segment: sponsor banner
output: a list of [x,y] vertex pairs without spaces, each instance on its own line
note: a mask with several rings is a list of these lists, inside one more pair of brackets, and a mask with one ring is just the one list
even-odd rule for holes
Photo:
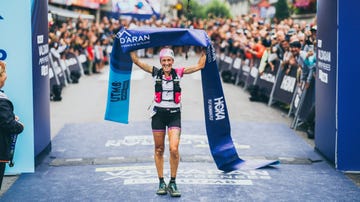
[[50,95],[49,72],[49,64],[48,25],[48,6],[46,1],[42,0],[33,0],[32,7],[32,44],[32,73],[33,87],[34,129],[34,141],[35,157],[39,154],[49,145],[51,140],[50,125],[50,100],[49,102]]
[[254,61],[249,63],[249,69],[248,76],[246,78],[245,83],[245,87],[251,86],[252,85],[256,85],[258,80],[259,72],[258,68],[260,64],[260,59],[256,58],[255,58],[252,60]]
[[130,18],[141,20],[149,19],[155,16],[157,17],[155,18],[159,18],[161,17],[160,10],[160,0],[150,0],[152,1],[144,0],[133,1],[125,0],[112,0],[112,8],[110,12],[104,12],[104,14],[112,18],[118,19],[121,18],[125,18],[132,19]]
[[137,15],[150,15],[159,14],[160,12],[160,0],[154,0],[150,1],[146,0],[131,1],[127,0],[112,0],[112,11],[116,13],[127,14],[132,15],[130,14]]
[[69,6],[73,5],[83,7],[94,9],[98,9],[100,5],[99,5],[100,3],[103,4],[107,2],[107,0],[49,0],[50,3],[60,4]]
[[242,65],[241,72],[239,76],[239,81],[243,82],[241,83],[246,83],[248,77],[250,73],[250,69],[249,65],[245,63],[246,64]]
[[309,89],[308,87],[305,91],[305,89],[303,89],[303,93],[299,96],[305,96],[304,98],[300,98],[302,99],[299,108],[300,106],[298,113],[298,118],[301,120],[307,120],[311,111],[312,107],[315,103],[315,82],[313,78],[310,83]]
[[83,70],[81,64],[80,65],[78,58],[77,60],[77,56],[73,53],[67,53],[65,56],[65,63],[71,73],[71,71],[75,71],[81,73],[82,73]]
[[23,132],[18,137],[15,149],[14,158],[14,167],[6,167],[6,173],[9,174],[28,172],[34,172],[34,119],[33,115],[34,113],[33,84],[32,59],[31,16],[31,1],[12,0],[14,1],[0,1],[0,28],[1,32],[0,39],[0,59],[5,61],[7,64],[7,72],[8,78],[3,89],[13,103],[14,105],[14,112],[24,124],[25,127]]
[[49,65],[50,68],[54,74],[54,77],[51,72],[49,74],[51,86],[50,86],[52,89],[53,85],[54,84],[59,85],[63,87],[67,85],[67,79],[64,71],[62,67],[61,66],[61,59],[58,57],[57,57],[50,51],[48,55],[49,61],[50,62]]
[[267,96],[270,96],[270,94],[277,78],[277,74],[280,64],[279,66],[279,61],[274,62],[274,64],[275,67],[273,71],[272,72],[269,66],[266,67],[264,72],[259,76],[257,83],[257,84],[261,90],[262,89]]
[[[316,87],[316,104],[315,147],[329,160],[335,164],[336,142],[336,101],[337,99],[336,90],[337,58],[337,39],[338,28],[337,20],[338,14],[337,1],[319,0],[317,10],[317,58],[316,81],[315,83]],[[345,69],[350,67],[346,65]]]
[[284,70],[280,70],[279,76],[277,77],[277,81],[275,87],[273,97],[273,99],[284,103],[287,104],[291,104],[295,91],[297,81],[296,80],[297,69],[292,67],[290,71],[287,75]]
[[138,49],[168,45],[190,45],[206,47],[207,60],[205,67],[201,72],[202,78],[205,117],[207,134],[210,150],[218,168],[224,171],[230,171],[240,169],[241,165],[244,161],[238,157],[235,147],[232,141],[230,125],[227,110],[226,103],[216,62],[216,58],[215,49],[213,48],[207,35],[203,30],[189,29],[177,29],[165,28],[163,29],[138,29],[130,30],[122,29],[117,33],[113,48],[111,55],[110,66],[110,70],[107,104],[105,119],[124,123],[128,123],[129,98],[130,90],[130,83],[132,63],[129,52]]
[[[352,51],[355,47],[359,47],[360,43],[359,36],[360,32],[359,29],[354,29],[358,24],[358,20],[360,16],[358,9],[360,5],[360,1],[337,1],[333,2],[323,1],[332,6],[325,6],[332,10],[326,10],[328,19],[324,21],[336,27],[336,23],[330,22],[327,20],[337,20],[334,16],[337,16],[338,21],[337,25],[338,29],[338,40],[336,45],[336,38],[332,41],[326,41],[328,44],[323,43],[322,49],[331,53],[331,62],[327,62],[329,57],[324,57],[323,62],[330,64],[330,72],[323,70],[324,73],[328,73],[328,82],[329,88],[327,92],[334,91],[333,79],[337,74],[337,113],[332,113],[328,120],[334,120],[336,114],[337,124],[336,132],[337,130],[336,140],[337,148],[336,153],[337,157],[336,161],[337,169],[345,171],[360,171],[360,149],[359,145],[360,139],[360,125],[358,119],[360,112],[359,78],[360,68],[359,55],[357,51]],[[329,130],[324,130],[325,124],[334,123],[322,120],[324,125],[322,127],[324,132],[328,131],[334,133],[335,129],[332,124]],[[324,35],[335,35],[337,29],[333,28],[328,30],[324,31]],[[334,112],[334,110],[327,107],[333,107],[332,101],[326,107]],[[329,94],[328,101],[333,99],[333,94]],[[335,50],[337,44],[339,49]],[[335,11],[339,13],[336,15]],[[329,115],[328,111],[326,114]],[[338,6],[337,11],[336,6]],[[330,45],[329,47],[325,45]],[[321,118],[326,118],[322,116]]]

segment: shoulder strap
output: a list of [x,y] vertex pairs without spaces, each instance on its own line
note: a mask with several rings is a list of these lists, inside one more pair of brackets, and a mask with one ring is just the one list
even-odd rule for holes
[[157,72],[156,73],[156,78],[158,79],[162,79],[163,72],[162,67],[160,70],[159,68]]
[[155,82],[155,92],[161,92],[163,91],[162,86],[162,80],[163,70],[161,69],[160,68],[157,72]]
[[176,73],[175,69],[171,69],[171,72],[170,73],[172,77],[172,80],[178,80],[179,79],[177,74]]

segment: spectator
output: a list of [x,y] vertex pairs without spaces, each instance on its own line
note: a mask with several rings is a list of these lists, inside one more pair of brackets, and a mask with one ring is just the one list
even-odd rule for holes
[[[292,53],[295,58],[300,72],[301,72],[300,76],[300,80],[299,84],[300,86],[304,85],[306,90],[310,88],[310,84],[314,85],[315,77],[315,66],[316,58],[313,50],[306,52],[302,50],[299,49],[301,49],[301,45],[299,41],[295,41],[290,44],[291,50]],[[315,104],[314,95],[313,98],[307,102],[311,102],[309,112],[303,121],[305,122],[305,129],[309,138],[314,138],[315,115]],[[312,86],[312,90],[314,90],[314,86]],[[309,94],[307,93],[304,95],[306,96]],[[308,99],[303,99],[306,100]]]
[[273,46],[272,47],[271,41],[265,39],[264,41],[263,39],[263,43],[266,48],[262,56],[259,67],[259,74],[261,75],[265,72],[274,72],[275,70],[275,66],[278,59],[277,57],[276,50]]
[[22,132],[24,128],[23,124],[19,121],[19,117],[14,114],[14,107],[12,103],[3,91],[1,90],[5,84],[7,78],[6,69],[6,65],[4,61],[0,61],[0,190],[5,170],[5,165],[10,159],[9,153],[12,139],[10,138],[14,134],[18,134]]
[[95,70],[94,68],[93,73],[100,73],[102,70],[104,66],[104,56],[103,47],[101,45],[101,41],[99,39],[95,42],[94,51],[94,60]]
[[87,69],[85,72],[85,74],[91,75],[93,72],[94,62],[95,58],[94,53],[94,49],[92,40],[88,39],[85,42],[86,52],[88,64]]

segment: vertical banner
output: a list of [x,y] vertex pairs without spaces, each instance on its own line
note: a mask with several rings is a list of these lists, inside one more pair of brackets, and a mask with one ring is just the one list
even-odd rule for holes
[[0,56],[0,58],[6,62],[7,66],[7,72],[8,78],[3,89],[13,103],[15,109],[14,113],[18,116],[25,126],[24,130],[18,137],[14,157],[14,167],[10,168],[6,167],[6,173],[34,172],[34,136],[33,103],[34,105],[33,96],[32,67],[31,30],[31,1],[13,0],[11,1],[0,1],[0,28],[1,32],[0,39],[0,49],[7,54]]
[[32,64],[33,88],[33,97],[34,105],[33,103],[34,115],[33,117],[34,121],[34,148],[35,156],[39,155],[49,144],[51,139],[50,130],[50,115],[49,111],[50,107],[50,101],[49,66],[49,59],[48,55],[49,51],[48,40],[48,4],[47,0],[33,0],[31,13],[32,13],[31,23],[32,25]]
[[50,116],[49,103],[50,98],[48,70],[48,31],[47,8],[47,0],[33,0],[29,1],[13,0],[11,1],[0,1],[0,28],[1,32],[0,39],[0,59],[7,63],[7,68],[8,78],[4,87],[5,92],[13,103],[15,109],[14,113],[18,116],[25,126],[24,130],[18,137],[15,149],[14,158],[14,167],[6,167],[6,173],[9,174],[29,172],[34,172],[34,158],[50,144]]
[[206,129],[210,150],[214,160],[219,170],[227,172],[239,169],[244,165],[245,161],[238,156],[237,152],[232,140],[230,122],[226,103],[216,62],[215,50],[211,44],[207,48],[207,60],[205,68],[201,72],[204,106]]
[[341,1],[331,0],[319,0],[317,12],[318,30],[317,36],[318,46],[317,56],[316,107],[315,145],[318,150],[335,165],[338,170],[347,171],[360,171],[360,147],[358,146],[360,141],[360,126],[358,123],[360,95],[358,93],[359,86],[360,64],[357,52],[352,50],[356,47],[359,47],[360,41],[358,37],[360,33],[359,29],[354,29],[360,14],[356,9],[360,4],[359,2],[346,0]]
[[106,109],[105,119],[122,123],[128,123],[129,108],[130,96],[130,82],[132,67],[132,61],[129,54],[123,54],[121,50],[120,43],[118,38],[116,38],[113,45],[113,49],[118,51],[111,51],[110,68],[115,73],[110,73],[109,77],[108,100]]
[[337,55],[337,0],[318,0],[317,15],[318,26],[317,33],[317,55],[316,90],[316,106],[315,147],[329,160],[335,164],[336,133],[336,91]]
[[[359,122],[360,106],[359,84],[360,66],[359,55],[358,51],[353,51],[360,46],[360,38],[359,40],[360,30],[356,28],[359,24],[360,13],[357,8],[360,6],[360,1],[340,0],[338,2],[338,72],[337,93],[338,91],[337,110],[338,117],[337,130],[337,152],[336,150],[337,158],[336,162],[337,166],[337,169],[345,171],[360,171],[360,149],[359,145],[360,141],[360,126]],[[328,35],[330,33],[327,29]]]

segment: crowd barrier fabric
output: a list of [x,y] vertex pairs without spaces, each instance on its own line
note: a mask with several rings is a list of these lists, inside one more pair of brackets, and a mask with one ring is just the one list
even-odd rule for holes
[[236,75],[232,72],[234,71],[233,68],[234,59],[228,56],[225,56],[221,63],[220,62],[221,67],[219,69],[223,82],[228,83],[234,83],[234,75]]
[[297,129],[298,125],[303,122],[306,122],[314,106],[315,100],[315,84],[313,79],[308,89],[304,89],[304,85],[298,87],[296,78],[297,72],[297,68],[291,68],[287,74],[283,68],[280,61],[275,62],[274,67],[274,71],[271,71],[270,67],[264,68],[264,72],[260,75],[258,68],[260,60],[255,59],[253,67],[249,68],[249,59],[242,63],[240,58],[233,59],[229,70],[228,67],[229,59],[228,59],[226,63],[226,59],[231,57],[221,54],[219,64],[223,67],[218,69],[224,82],[229,83],[233,83],[237,85],[240,83],[244,83],[244,89],[248,89],[248,87],[253,86],[261,92],[261,95],[268,97],[268,105],[271,106],[276,101],[290,105],[288,116],[294,114],[294,119],[290,126],[292,128]]
[[232,75],[232,80],[235,85],[238,85],[240,81],[239,79],[241,74],[241,72],[242,60],[239,58],[235,58],[232,64],[232,66],[230,71]]
[[[105,114],[105,119],[122,123],[128,123],[130,84],[131,73],[133,64],[129,52],[135,50],[152,47],[156,47],[168,45],[175,45],[179,46],[188,45],[206,47],[207,60],[205,68],[201,71],[204,102],[205,120],[208,139],[211,152],[218,169],[222,170],[226,172],[238,169],[244,169],[250,163],[245,163],[245,161],[239,158],[231,138],[230,124],[225,99],[217,66],[215,50],[212,45],[207,35],[203,30],[189,29],[179,29],[169,28],[155,29],[135,29],[131,30],[121,29],[117,35],[114,42],[110,62],[110,70],[108,91],[107,106]],[[268,165],[278,163],[278,161],[272,161],[264,160],[251,168],[263,167]]]
[[238,79],[240,83],[244,84],[244,87],[246,90],[247,86],[246,82],[251,70],[249,65],[249,61],[247,58],[244,62],[244,64],[242,64],[241,68],[241,72],[239,76],[239,79]]
[[69,53],[65,54],[65,64],[67,68],[70,73],[70,77],[71,83],[78,83],[80,78],[82,74],[83,76],[83,68],[80,62],[79,61],[78,57],[73,53],[71,52],[67,52]]
[[294,97],[293,105],[292,109],[295,110],[294,114],[294,118],[291,124],[291,128],[297,129],[298,125],[302,122],[306,122],[307,118],[309,115],[314,103],[315,103],[315,79],[312,79],[310,83],[310,84],[309,88],[305,88],[305,82],[300,86],[298,86],[297,90]]
[[218,67],[218,71],[221,72],[222,70],[221,71],[221,67],[223,64],[222,63],[224,62],[225,54],[223,53],[219,53],[221,54],[217,55],[217,59],[218,59],[217,63]]
[[82,67],[81,67],[76,55],[73,53],[67,53],[65,56],[65,64],[71,73],[71,71],[76,71],[80,72],[82,71]]
[[60,85],[60,82],[58,76],[55,72],[54,68],[51,64],[49,67],[49,72],[50,88],[50,93],[52,89],[51,90],[52,86],[57,85],[61,86]]
[[68,83],[67,82],[66,75],[63,69],[60,64],[60,58],[55,56],[54,55],[54,54],[50,52],[49,55],[50,66],[53,70],[54,74],[54,78],[52,78],[56,80],[56,82],[49,81],[51,82],[49,83],[55,83],[63,87],[66,86],[67,86]]
[[219,66],[218,68],[220,72],[227,71],[225,70],[230,70],[233,60],[231,57],[225,55],[223,59],[221,60],[220,61]]
[[288,116],[295,112],[292,110],[293,106],[293,102],[296,97],[295,91],[297,82],[296,78],[297,70],[296,68],[291,68],[289,72],[286,74],[281,65],[281,61],[279,61],[274,64],[275,68],[273,72],[269,71],[269,68],[266,68],[263,74],[259,76],[258,68],[257,68],[259,60],[255,59],[254,63],[254,67],[250,68],[249,63],[251,62],[247,59],[243,62],[240,58],[236,58],[232,61],[230,69],[228,71],[228,66],[229,62],[225,62],[225,58],[231,58],[223,54],[218,56],[219,61],[218,64],[224,68],[219,68],[219,72],[224,82],[233,83],[236,85],[243,84],[244,89],[248,89],[249,86],[253,85],[257,85],[266,95],[269,99],[268,104],[270,107],[274,102],[278,101],[284,104],[290,105],[290,110]]
[[69,69],[66,65],[65,60],[61,58],[56,58],[58,61],[62,71],[65,76],[65,80],[66,86],[70,84],[71,82],[71,78]]
[[290,126],[291,128],[295,128],[296,129],[297,124],[298,126],[299,119],[297,119],[299,110],[301,106],[301,102],[302,103],[306,93],[306,89],[305,89],[304,85],[300,85],[302,86],[297,86],[294,94],[293,99],[290,110],[289,109],[289,113],[288,111],[289,116],[293,114],[294,114],[294,118]]
[[297,80],[296,82],[296,77],[297,69],[293,67],[287,75],[282,69],[279,73],[277,80],[271,100],[269,100],[269,105],[271,105],[273,100],[283,102],[281,103],[287,104],[291,104],[292,102],[296,86]]
[[301,120],[306,120],[310,112],[312,106],[315,102],[315,79],[312,79],[309,87],[306,91],[306,93],[304,97],[303,101],[301,104],[301,108],[299,109],[298,116],[300,119]]
[[259,75],[257,82],[257,85],[260,87],[258,88],[264,89],[264,92],[269,98],[272,91],[274,85],[276,81],[277,76],[279,67],[279,63],[277,61],[274,65],[274,71],[272,71],[271,72],[270,67],[266,68],[262,75]]
[[49,58],[49,64],[50,96],[51,100],[56,101],[61,101],[61,94],[63,87],[67,87],[69,83],[78,83],[80,78],[84,73],[83,64],[86,65],[87,59],[86,55],[82,53],[78,56],[71,52],[65,53],[63,58],[57,53],[55,49],[51,49],[50,53],[48,54]]
[[251,66],[250,71],[248,77],[246,78],[245,85],[245,90],[248,86],[252,85],[256,85],[259,74],[259,70],[258,69],[260,62],[260,60],[258,59],[254,59],[254,63],[252,67]]
[[81,75],[82,75],[86,74],[84,72],[84,65],[86,64],[87,60],[87,58],[85,54],[84,53],[80,53],[82,54],[78,54],[80,55],[78,56],[77,57],[79,64],[80,68],[81,66]]

